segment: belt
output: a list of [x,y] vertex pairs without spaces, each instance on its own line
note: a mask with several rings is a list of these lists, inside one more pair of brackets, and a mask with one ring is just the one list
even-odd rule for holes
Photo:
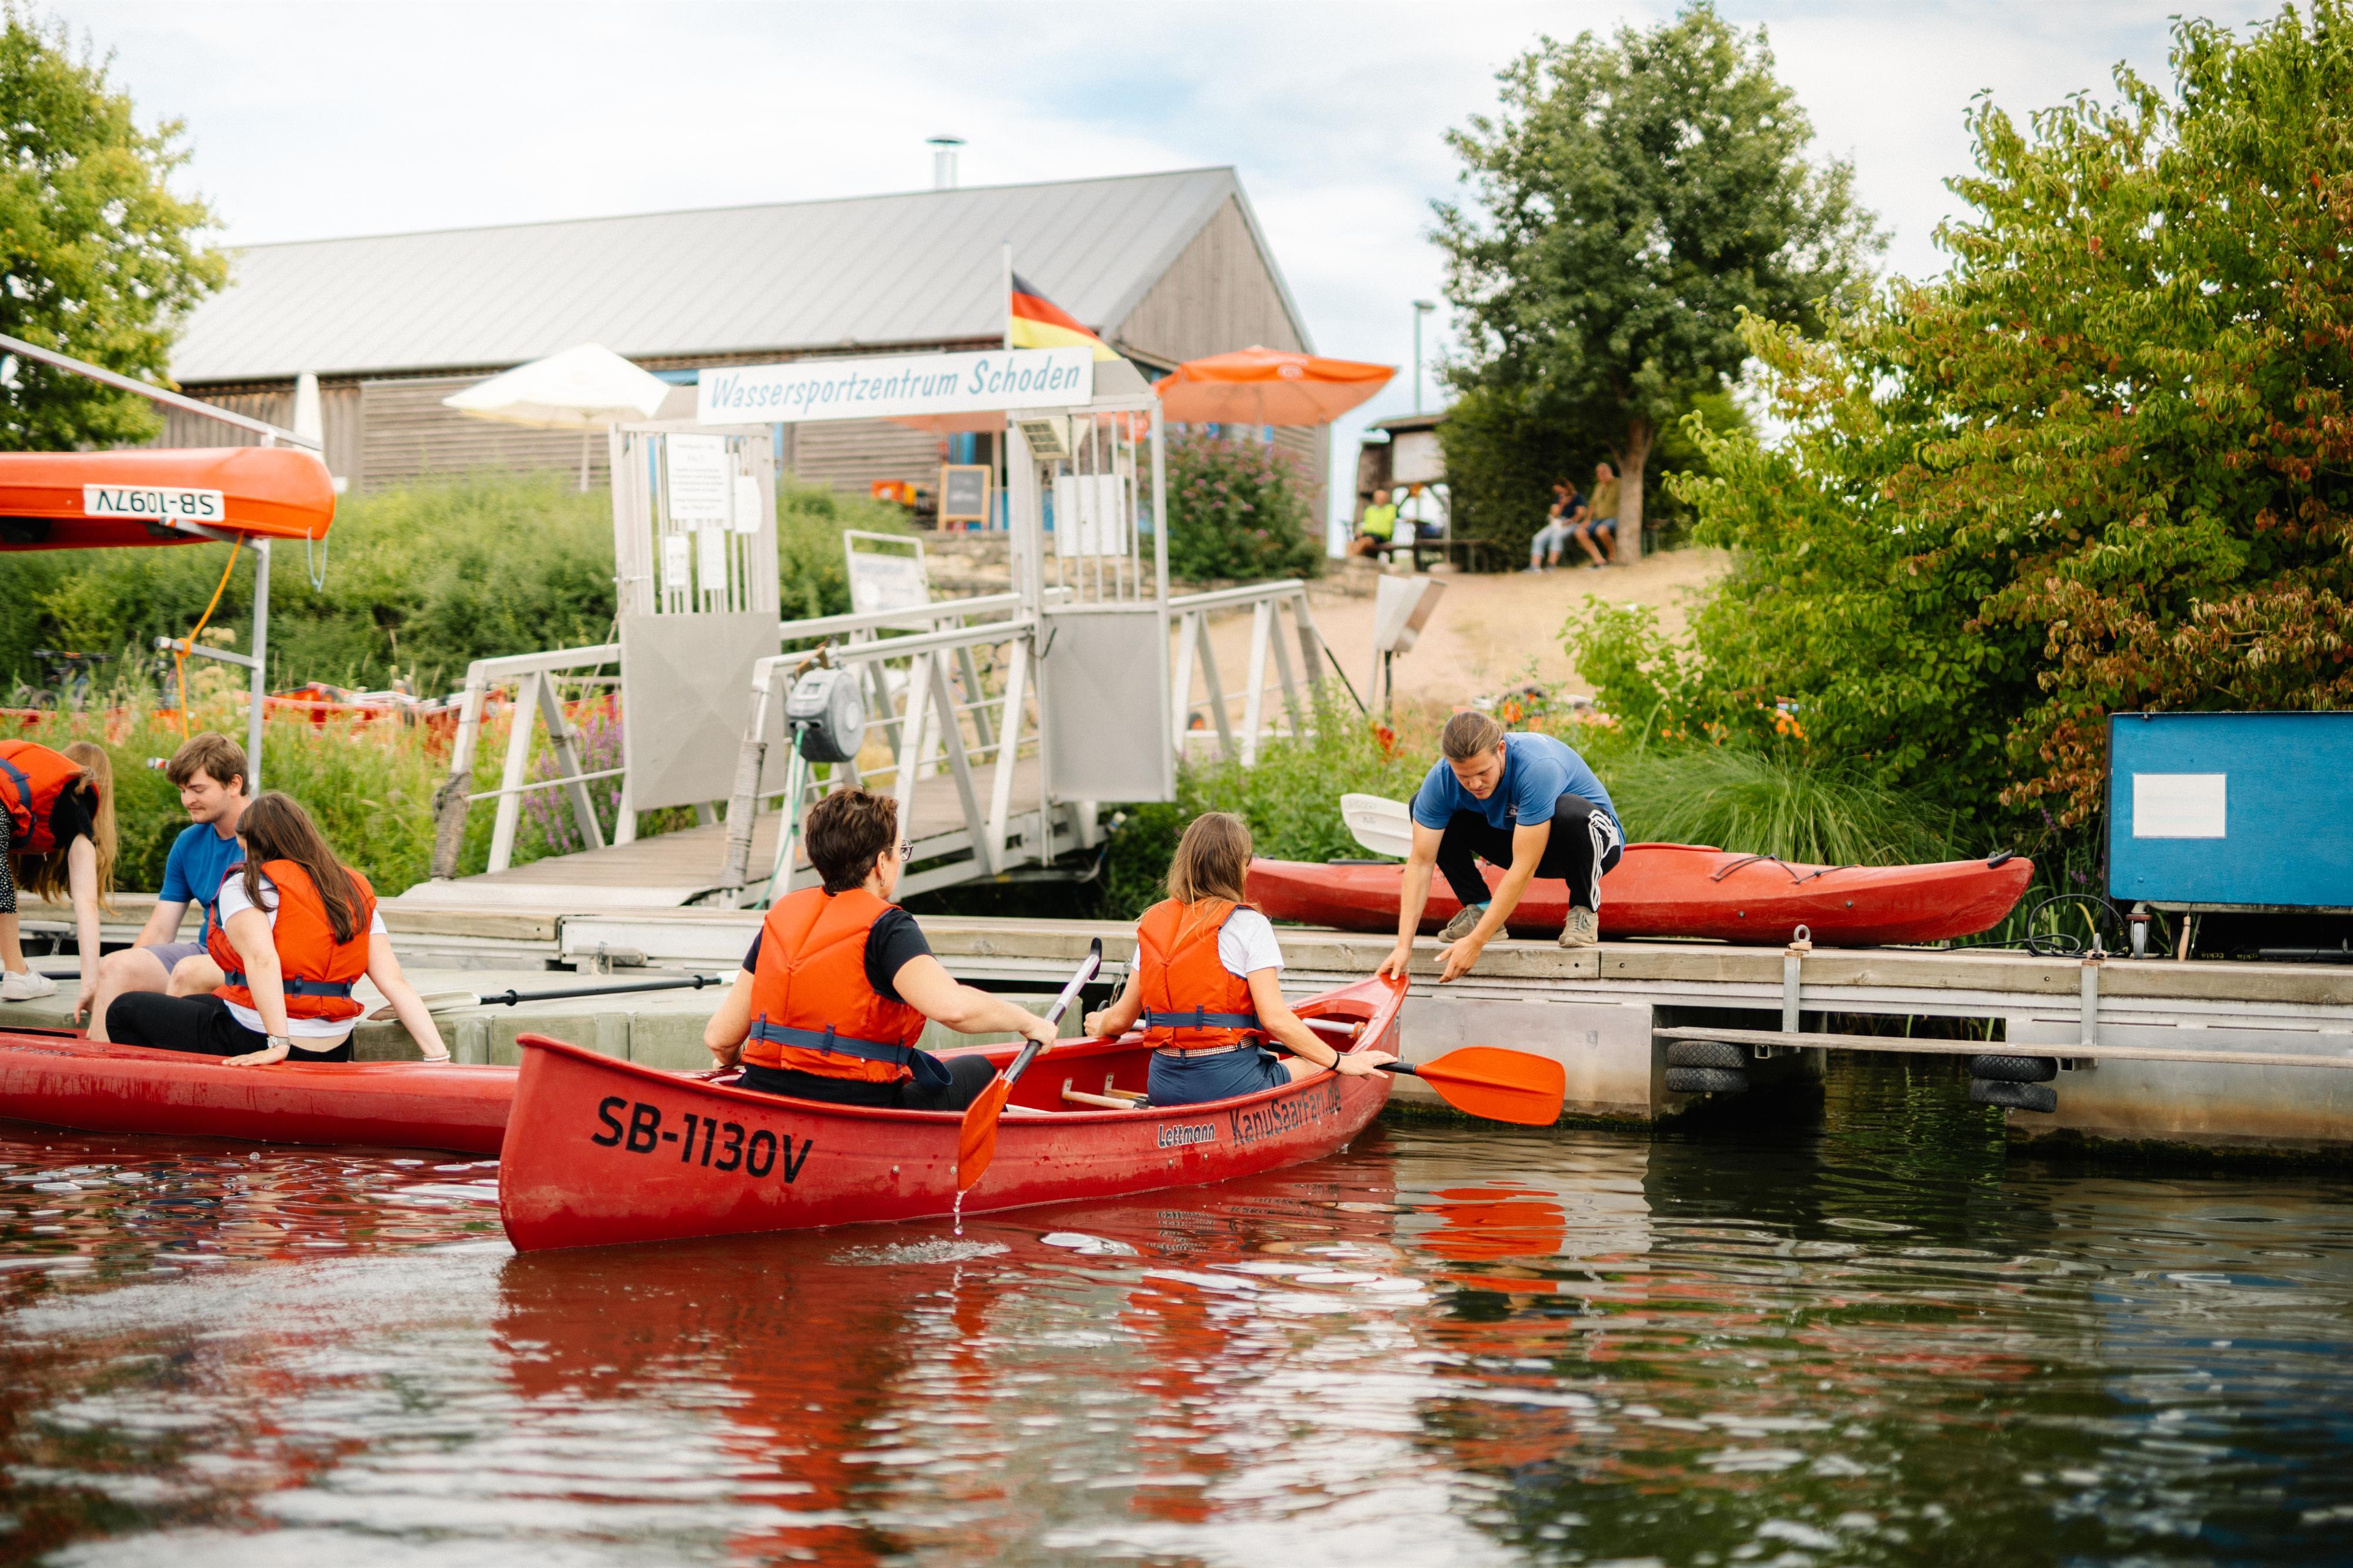
[[1147,1028],[1219,1028],[1258,1029],[1261,1023],[1255,1014],[1209,1012],[1198,1008],[1188,1012],[1162,1013],[1145,1012],[1142,1020]]
[[[349,999],[353,994],[355,983],[322,981],[281,977],[280,987],[283,994],[298,996],[323,996]],[[243,971],[225,971],[224,979],[227,986],[249,988],[247,975]]]
[[1241,1041],[1229,1045],[1194,1048],[1169,1047],[1156,1047],[1154,1054],[1180,1058],[1202,1058],[1221,1055],[1246,1048],[1256,1048],[1258,1043],[1255,1039]]
[[902,1066],[909,1065],[914,1051],[911,1046],[869,1040],[838,1034],[831,1025],[820,1032],[767,1023],[765,1018],[754,1021],[749,1032],[752,1038],[830,1054],[841,1054],[862,1059]]

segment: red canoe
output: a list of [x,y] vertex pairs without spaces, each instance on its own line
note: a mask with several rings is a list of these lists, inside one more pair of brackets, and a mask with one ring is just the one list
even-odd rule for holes
[[213,1058],[127,1046],[93,1044],[76,1035],[0,1031],[0,1119],[90,1131],[206,1136],[260,1142],[421,1148],[494,1155],[499,1153],[515,1089],[515,1068],[390,1062],[298,1064],[232,1068]]
[[[1638,843],[1603,879],[1600,926],[1604,938],[1679,937],[1779,945],[1803,925],[1816,944],[1848,946],[1929,942],[1975,934],[1995,926],[2010,913],[2032,879],[2032,862],[2021,857],[1894,867],[1820,867],[1693,846]],[[1394,932],[1398,918],[1401,869],[1398,864],[1320,864],[1260,859],[1250,864],[1246,892],[1270,918],[1355,931]],[[1535,881],[1507,924],[1512,936],[1556,936],[1567,921],[1567,889],[1559,879]],[[1441,878],[1436,879],[1420,927],[1433,933],[1461,909]],[[1502,881],[1499,869],[1482,866],[1491,889]]]
[[[520,1252],[946,1216],[953,1211],[958,1113],[859,1109],[791,1100],[634,1065],[543,1037],[526,1035],[512,1135],[501,1155],[501,1211],[508,1237]],[[962,1206],[975,1213],[1221,1181],[1316,1159],[1346,1145],[1383,1107],[1393,1079],[1325,1073],[1246,1097],[1174,1109],[1103,1110],[1064,1101],[1063,1090],[1144,1089],[1150,1048],[1134,1036],[1060,1045],[1035,1060],[1016,1086],[993,1162]],[[1350,1048],[1395,1051],[1403,983],[1373,980],[1331,991],[1300,1005],[1299,1014],[1359,1023]],[[980,1048],[1002,1068],[1018,1044]]]

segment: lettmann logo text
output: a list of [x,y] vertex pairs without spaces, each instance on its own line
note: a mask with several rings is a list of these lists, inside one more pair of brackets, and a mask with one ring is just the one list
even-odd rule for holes
[[705,370],[699,384],[698,416],[706,422],[875,417],[914,412],[1066,405],[1087,401],[1092,395],[1092,362],[1085,350],[1032,350]]

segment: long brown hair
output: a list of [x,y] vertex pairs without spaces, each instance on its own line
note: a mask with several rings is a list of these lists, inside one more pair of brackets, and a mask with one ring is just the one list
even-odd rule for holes
[[291,861],[308,875],[321,897],[337,943],[347,943],[358,936],[364,917],[357,886],[304,809],[283,792],[268,791],[249,801],[237,820],[237,834],[246,847],[247,857],[242,879],[247,899],[258,909],[263,909],[260,883],[264,863],[276,860]]
[[1170,864],[1166,885],[1171,897],[1188,904],[1210,898],[1239,905],[1246,902],[1244,884],[1253,846],[1249,829],[1240,817],[1224,812],[1206,812],[1187,826]]
[[[81,782],[95,798],[91,815],[99,905],[110,914],[115,910],[112,894],[113,875],[119,845],[113,773],[110,755],[103,748],[90,741],[75,741],[60,748],[60,754],[81,765]],[[70,844],[59,843],[44,854],[21,858],[22,883],[35,895],[56,901],[70,901],[70,886],[68,859]]]

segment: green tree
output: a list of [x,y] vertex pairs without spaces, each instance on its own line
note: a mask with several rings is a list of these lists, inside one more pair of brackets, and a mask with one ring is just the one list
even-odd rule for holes
[[1699,674],[1683,689],[1689,716],[1720,724],[1757,723],[1775,696],[1794,697],[1808,737],[1975,810],[2045,806],[2063,828],[2086,824],[2104,799],[2106,714],[2144,709],[2333,709],[2353,699],[2353,6],[2316,0],[2307,20],[2292,7],[2242,37],[2202,20],[2176,24],[2170,96],[2118,67],[2115,105],[2078,96],[2020,126],[1989,101],[1973,111],[1978,173],[1951,184],[1977,210],[1939,235],[1955,263],[1934,285],[1899,284],[1812,342],[1788,328],[1751,322],[1747,345],[1767,366],[1785,439],[1703,439],[1718,474],[1686,485],[1703,538],[1736,550],[1736,571],[1694,622]]
[[[14,0],[0,14],[0,331],[141,379],[165,381],[169,348],[182,313],[226,279],[227,259],[198,238],[214,218],[203,203],[173,194],[169,178],[185,162],[177,121],[141,131],[129,97],[110,83],[106,61],[74,53],[61,24],[44,24]],[[0,448],[54,450],[143,440],[154,433],[159,420],[144,399],[37,363],[12,357],[0,365]]]
[[1850,164],[1808,157],[1812,128],[1791,91],[1777,79],[1763,29],[1744,35],[1702,0],[1660,27],[1563,43],[1548,38],[1501,72],[1501,110],[1448,134],[1474,199],[1437,205],[1438,231],[1466,346],[1449,378],[1466,399],[1481,393],[1522,425],[1571,432],[1576,447],[1609,452],[1622,474],[1619,558],[1639,557],[1645,471],[1662,427],[1737,376],[1748,352],[1739,331],[1743,312],[1817,327],[1820,302],[1852,288],[1883,239],[1853,196]]

